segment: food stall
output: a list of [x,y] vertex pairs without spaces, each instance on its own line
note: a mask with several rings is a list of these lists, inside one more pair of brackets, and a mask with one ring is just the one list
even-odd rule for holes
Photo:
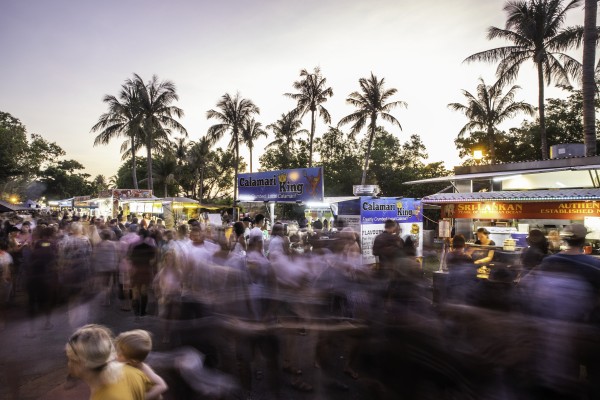
[[147,214],[154,218],[160,218],[164,220],[165,227],[169,229],[180,224],[184,223],[193,218],[198,219],[199,202],[193,199],[181,197],[169,197],[167,198],[139,199],[131,199],[123,201],[123,209],[129,213],[138,215]]
[[124,204],[135,203],[136,200],[146,200],[157,199],[152,195],[152,190],[144,189],[111,189],[100,192],[98,198],[99,198],[98,205],[100,214],[108,218],[115,218],[120,214],[127,215],[133,212],[129,209],[125,210]]
[[384,231],[385,220],[392,219],[400,224],[402,238],[410,237],[417,251],[417,257],[421,257],[423,248],[423,222],[421,210],[421,201],[410,198],[386,197],[361,196],[357,198],[337,203],[337,220],[347,226],[353,228],[360,236],[363,264],[374,264],[377,258],[372,253],[372,247],[376,236]]
[[[600,157],[576,157],[506,164],[483,165],[456,167],[454,175],[411,182],[407,184],[449,181],[452,193],[436,193],[422,198],[423,204],[432,207],[439,207],[442,219],[449,227],[447,237],[456,234],[463,234],[471,246],[478,228],[483,227],[498,234],[491,264],[502,264],[517,268],[520,266],[520,253],[526,245],[525,239],[530,229],[539,229],[547,236],[559,232],[567,225],[574,223],[584,224],[592,233],[587,237],[595,254],[600,254]],[[444,269],[442,253],[440,271]]]

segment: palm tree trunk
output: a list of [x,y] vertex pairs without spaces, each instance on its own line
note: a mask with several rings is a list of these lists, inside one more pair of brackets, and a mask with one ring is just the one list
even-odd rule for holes
[[367,172],[369,163],[370,155],[371,150],[374,139],[376,132],[376,120],[377,116],[375,114],[371,116],[370,133],[368,145],[367,150],[365,157],[364,169],[363,169],[361,181],[361,185],[365,185],[366,183]]
[[234,175],[235,179],[234,184],[233,205],[232,218],[234,222],[237,221],[236,211],[237,203],[237,187],[238,179],[239,157],[239,145],[237,132],[234,132],[235,142],[235,156]]
[[583,80],[582,84],[583,94],[583,119],[584,135],[585,155],[589,157],[596,155],[596,140],[595,117],[595,97],[596,87],[594,78],[595,72],[595,52],[597,32],[596,28],[597,0],[585,0],[584,34],[583,41]]
[[149,143],[147,143],[147,165],[148,189],[153,190],[153,183],[152,164],[151,147]]
[[495,155],[495,144],[494,131],[493,127],[489,126],[487,131],[489,144],[490,158],[491,165],[492,164],[494,164],[496,160]]
[[164,186],[164,197],[168,197],[168,193],[167,184],[165,181]]
[[200,203],[202,203],[203,197],[203,189],[204,171],[204,166],[201,167],[200,176],[200,180],[199,195],[199,199]]
[[537,63],[538,75],[538,86],[539,84],[538,93],[539,119],[540,123],[541,154],[543,160],[548,159],[548,148],[546,132],[545,119],[544,91],[543,65],[541,61]]
[[248,148],[249,148],[250,162],[250,173],[254,172],[253,171],[252,162],[252,145],[253,144],[249,143]]
[[132,177],[133,181],[134,189],[139,189],[138,185],[136,159],[134,145],[134,140],[133,136],[131,140],[132,142],[131,146],[132,162]]
[[313,154],[313,143],[315,131],[316,119],[315,111],[311,110],[311,130],[309,144],[309,168],[312,168]]

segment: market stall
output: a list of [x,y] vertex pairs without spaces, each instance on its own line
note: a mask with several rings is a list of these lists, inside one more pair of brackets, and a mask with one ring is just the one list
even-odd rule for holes
[[423,242],[423,224],[420,201],[412,198],[382,197],[362,196],[358,198],[337,203],[337,220],[347,226],[353,228],[360,236],[363,264],[372,264],[376,262],[376,258],[372,253],[373,242],[378,234],[384,231],[385,221],[389,219],[396,221],[401,227],[401,236],[405,239],[409,236],[415,248],[418,257],[422,256]]
[[159,218],[164,219],[165,227],[169,229],[186,222],[190,219],[198,219],[199,215],[198,216],[199,201],[183,197],[170,197],[166,198],[140,199],[123,200],[123,209],[132,214],[141,215],[146,214],[152,218]]
[[127,215],[133,212],[129,209],[125,210],[124,204],[134,203],[138,200],[146,200],[157,199],[152,195],[152,190],[138,189],[111,189],[100,192],[98,197],[99,199],[98,205],[100,209],[100,213],[108,218],[115,218],[120,214]]
[[274,223],[274,207],[275,203],[294,203],[299,204],[322,203],[324,190],[323,183],[323,174],[322,167],[314,167],[312,168],[303,168],[262,172],[238,174],[236,178],[238,182],[238,196],[237,198],[239,202],[247,202],[264,203],[267,208],[271,225]]

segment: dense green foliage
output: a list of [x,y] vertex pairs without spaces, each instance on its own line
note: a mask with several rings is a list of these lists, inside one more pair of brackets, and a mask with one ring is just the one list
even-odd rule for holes
[[[567,143],[583,143],[583,124],[582,120],[583,106],[583,99],[581,91],[570,88],[564,88],[571,93],[566,100],[553,98],[546,100],[546,126],[548,145]],[[539,146],[541,145],[539,117],[532,121],[524,120],[519,127],[511,128],[507,131],[499,132],[495,136],[496,156],[497,163],[539,160]],[[454,142],[461,158],[467,158],[466,165],[475,162],[470,158],[473,148],[487,148],[487,132],[476,131],[467,136],[459,136]],[[490,162],[489,155],[485,153],[482,162],[486,163]],[[600,102],[596,99],[596,110],[600,108]],[[600,128],[600,121],[596,120],[596,125]]]
[[94,186],[88,181],[89,175],[78,171],[83,170],[85,166],[74,160],[64,160],[65,153],[63,149],[55,143],[46,140],[38,134],[28,134],[25,126],[18,119],[6,112],[0,112],[0,197],[4,199],[15,196],[20,199],[38,199],[44,196],[50,199],[66,198],[75,195],[82,195],[91,194]]

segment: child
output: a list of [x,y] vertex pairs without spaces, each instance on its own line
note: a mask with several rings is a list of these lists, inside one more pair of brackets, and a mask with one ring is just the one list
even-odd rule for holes
[[146,393],[146,399],[157,399],[161,398],[161,394],[165,392],[168,388],[164,380],[149,367],[144,361],[152,349],[152,341],[149,332],[137,329],[121,333],[115,340],[115,345],[117,353],[117,360],[128,364],[143,371],[153,384]]

